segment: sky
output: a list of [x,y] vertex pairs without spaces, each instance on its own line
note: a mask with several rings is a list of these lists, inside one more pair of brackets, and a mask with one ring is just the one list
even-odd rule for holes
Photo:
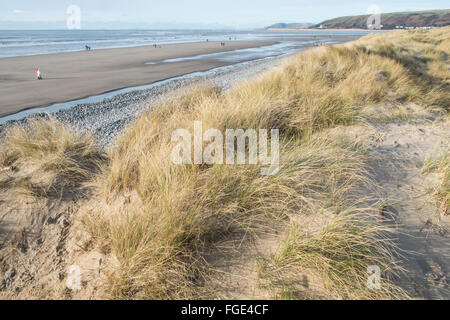
[[315,1],[293,0],[145,0],[4,0],[0,0],[0,29],[66,29],[67,9],[70,5],[77,5],[81,10],[81,29],[170,28],[233,28],[237,29],[260,28],[277,22],[307,22],[318,23],[327,19],[341,16],[366,14],[369,7],[375,5],[383,12],[414,11],[418,10],[449,9],[450,5],[447,0],[373,0],[369,1],[331,0]]

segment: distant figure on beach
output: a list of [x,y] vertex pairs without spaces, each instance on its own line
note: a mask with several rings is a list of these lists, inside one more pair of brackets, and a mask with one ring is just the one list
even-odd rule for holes
[[86,45],[85,47],[86,51],[91,51],[91,47]]
[[221,42],[221,46],[225,46],[225,42]]
[[40,71],[40,69],[36,69],[35,71],[36,75],[36,79],[38,80],[42,80],[42,75]]

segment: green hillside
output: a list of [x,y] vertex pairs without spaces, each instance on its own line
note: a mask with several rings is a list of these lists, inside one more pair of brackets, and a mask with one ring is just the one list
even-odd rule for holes
[[[450,9],[444,10],[421,11],[411,12],[386,13],[381,15],[381,24],[383,25],[383,29],[394,29],[398,26],[409,27],[440,27],[450,25]],[[362,15],[360,16],[353,16],[341,17],[327,20],[315,26],[318,27],[321,25],[327,28],[367,28],[367,20],[371,15]]]

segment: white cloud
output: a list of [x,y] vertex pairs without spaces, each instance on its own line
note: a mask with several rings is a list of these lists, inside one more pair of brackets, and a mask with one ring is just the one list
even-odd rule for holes
[[24,10],[16,9],[11,12],[14,14],[20,14],[26,12]]

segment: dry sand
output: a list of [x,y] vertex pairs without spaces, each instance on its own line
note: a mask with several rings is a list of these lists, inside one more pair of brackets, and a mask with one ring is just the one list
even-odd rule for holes
[[[206,42],[163,45],[156,48],[149,46],[51,54],[21,57],[4,58],[0,59],[0,117],[30,108],[49,105],[58,102],[64,102],[123,88],[147,84],[193,72],[205,71],[214,68],[231,64],[215,60],[200,59],[168,63],[146,64],[148,62],[156,62],[171,59],[257,47],[274,44],[274,42],[240,41],[227,42],[225,47],[221,46],[220,42]],[[36,81],[34,71],[39,67],[44,77],[44,81]]]

